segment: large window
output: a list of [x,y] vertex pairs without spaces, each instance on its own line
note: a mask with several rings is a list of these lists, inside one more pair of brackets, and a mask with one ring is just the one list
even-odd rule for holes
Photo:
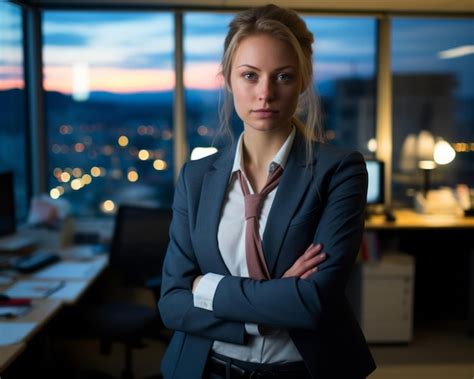
[[[426,176],[420,175],[422,168],[431,178],[431,186],[435,188],[442,186],[454,187],[462,183],[474,187],[474,26],[474,19],[412,19],[394,18],[392,26],[393,113],[393,198],[396,205],[413,206],[412,195],[424,185],[420,179]],[[434,162],[433,151],[434,143],[445,140],[457,152],[453,162],[443,165]],[[431,165],[426,166],[427,161],[431,161]]]
[[0,7],[0,171],[13,171],[14,175],[17,220],[22,220],[26,219],[28,200],[27,171],[26,137],[27,133],[25,113],[25,105],[23,59],[22,13],[21,8],[15,5],[1,2]]
[[[184,78],[186,113],[187,141],[191,153],[195,147],[207,147],[220,142],[214,139],[219,129],[219,107],[224,100],[222,79],[219,74],[224,45],[224,40],[227,32],[228,26],[234,15],[226,13],[222,14],[194,12],[184,15]],[[233,125],[237,134],[241,128],[236,121]]]
[[173,99],[175,82],[174,65],[174,26],[172,13],[106,12],[72,12],[46,11],[43,18],[44,60],[44,88],[46,92],[46,104],[49,191],[53,198],[62,197],[70,202],[76,215],[96,215],[114,211],[121,203],[154,203],[165,207],[170,205],[173,191]]
[[[369,153],[368,142],[375,137],[375,93],[376,23],[374,18],[344,18],[305,16],[305,21],[315,36],[314,53],[315,86],[321,98],[323,110],[323,124],[329,142],[340,145],[357,149],[364,153]],[[198,146],[210,146],[219,127],[218,110],[223,97],[222,83],[218,73],[223,50],[224,39],[233,15],[229,14],[203,13],[188,13],[184,19],[184,46],[187,128],[188,142],[190,150]],[[233,130],[238,132],[243,129],[234,114]]]
[[374,152],[369,150],[369,141],[375,138],[375,119],[376,47],[376,22],[374,18],[324,17],[309,16],[304,18],[315,39],[313,47],[315,86],[321,98],[323,114],[323,124],[328,142],[337,145],[356,149],[367,155]]

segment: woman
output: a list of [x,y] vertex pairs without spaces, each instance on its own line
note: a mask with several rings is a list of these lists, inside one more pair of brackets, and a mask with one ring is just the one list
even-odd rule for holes
[[[296,12],[269,5],[242,12],[232,22],[225,42],[222,70],[227,90],[243,123],[244,131],[237,142],[213,155],[197,161],[187,162],[182,169],[175,192],[169,248],[164,262],[162,292],[159,307],[165,326],[176,331],[163,359],[162,370],[165,378],[276,378],[363,379],[376,368],[363,336],[344,295],[344,289],[357,254],[363,227],[367,180],[364,160],[359,153],[337,149],[318,142],[321,133],[316,129],[318,112],[312,88],[312,35]],[[306,123],[302,122],[295,116],[299,105],[306,113]]]

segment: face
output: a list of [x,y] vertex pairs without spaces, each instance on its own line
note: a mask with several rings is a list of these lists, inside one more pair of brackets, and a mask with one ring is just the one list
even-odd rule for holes
[[290,128],[291,119],[295,112],[301,90],[301,82],[297,59],[290,45],[269,35],[260,34],[244,38],[237,47],[232,62],[230,78],[230,85],[233,95],[235,109],[244,124],[245,130],[251,129],[264,132],[272,131],[283,128]]

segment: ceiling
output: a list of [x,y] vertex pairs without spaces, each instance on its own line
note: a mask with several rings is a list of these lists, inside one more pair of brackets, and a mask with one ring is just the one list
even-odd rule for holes
[[430,14],[434,13],[445,14],[474,14],[474,0],[272,0],[192,0],[80,0],[12,0],[18,3],[49,7],[56,6],[64,7],[97,6],[103,7],[116,6],[126,6],[149,7],[153,6],[164,7],[207,8],[242,8],[266,4],[270,2],[281,6],[285,6],[297,9],[327,12],[368,13],[411,13],[418,14],[423,13]]

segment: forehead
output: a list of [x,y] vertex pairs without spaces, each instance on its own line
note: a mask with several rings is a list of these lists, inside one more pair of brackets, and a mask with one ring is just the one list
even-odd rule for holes
[[292,66],[297,69],[298,65],[298,62],[292,46],[288,43],[267,34],[259,34],[246,37],[239,42],[235,51],[232,64],[233,68],[237,68],[241,65],[250,65],[255,67],[264,69],[274,67]]

